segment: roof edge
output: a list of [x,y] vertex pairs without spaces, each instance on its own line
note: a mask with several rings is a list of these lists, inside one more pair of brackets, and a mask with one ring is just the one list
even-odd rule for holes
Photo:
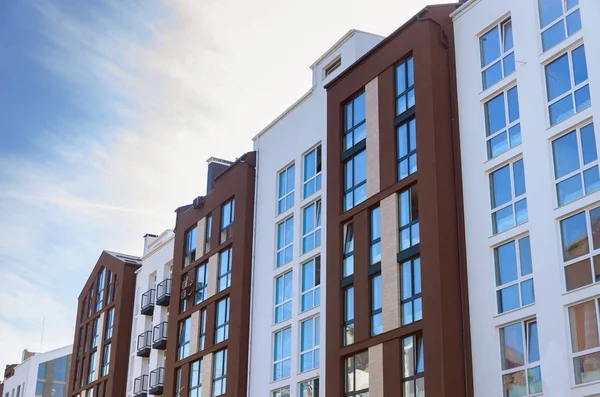
[[458,8],[455,11],[450,14],[450,18],[454,21],[462,16],[471,9],[479,3],[482,1],[480,0],[468,0],[462,4],[460,4]]

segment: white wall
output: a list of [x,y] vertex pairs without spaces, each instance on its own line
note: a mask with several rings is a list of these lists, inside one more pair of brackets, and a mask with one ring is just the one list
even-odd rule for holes
[[[559,225],[559,219],[600,200],[600,193],[595,193],[558,209],[556,205],[551,140],[584,120],[595,116],[599,121],[600,85],[600,25],[600,4],[595,0],[580,0],[583,30],[547,52],[542,52],[537,4],[536,0],[483,0],[469,2],[455,17],[455,32],[465,217],[475,396],[500,396],[502,392],[499,328],[514,321],[537,316],[544,396],[587,396],[600,392],[600,384],[575,387],[571,351],[567,306],[584,298],[600,295],[600,285],[596,284],[576,291],[565,293]],[[550,128],[548,121],[544,81],[544,66],[549,60],[581,40],[585,43],[592,102],[592,107]],[[532,252],[536,304],[497,316],[496,304],[493,247],[529,232]],[[528,205],[528,222],[492,237],[489,184],[489,172],[509,160],[523,155]],[[489,161],[486,157],[483,103],[516,79],[518,86],[522,140],[522,144]],[[478,35],[510,14],[512,20],[517,73],[482,92],[479,43]],[[600,127],[596,122],[596,133]]]
[[[255,138],[255,149],[258,153],[254,242],[254,248],[249,379],[248,396],[270,396],[271,391],[287,386],[291,389],[290,397],[299,396],[299,383],[316,377],[320,377],[320,395],[324,396],[325,384],[325,287],[326,263],[325,255],[326,245],[326,191],[326,176],[325,169],[327,148],[326,141],[326,92],[323,86],[380,41],[382,37],[362,32],[354,32],[347,35],[313,65],[313,87],[306,97],[281,116]],[[300,321],[320,314],[320,368],[300,374]],[[301,278],[301,264],[317,255],[321,254],[321,305],[300,314]],[[322,201],[322,229],[321,246],[301,256],[302,209],[319,197]],[[273,383],[273,332],[292,325],[291,377]],[[273,325],[275,278],[293,268],[293,306],[291,319]],[[303,156],[320,143],[322,147],[322,187],[320,191],[303,200]],[[276,225],[282,220],[288,217],[290,213],[294,213],[294,260],[276,269]],[[295,200],[293,209],[277,216],[277,191],[278,171],[295,162]],[[341,54],[342,66],[324,80],[323,68]]]

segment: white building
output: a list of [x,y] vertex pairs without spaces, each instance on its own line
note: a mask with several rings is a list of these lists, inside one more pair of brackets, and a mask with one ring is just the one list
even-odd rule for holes
[[596,396],[600,391],[600,354],[598,300],[600,296],[600,267],[598,226],[600,199],[597,155],[600,106],[600,2],[593,0],[469,0],[453,14],[454,22],[459,105],[471,330],[475,396]]
[[162,394],[165,372],[165,353],[167,338],[167,327],[171,286],[172,263],[174,248],[174,234],[172,230],[166,230],[158,236],[147,234],[144,238],[145,242],[142,265],[136,272],[136,286],[132,330],[132,334],[127,387],[127,396],[133,396],[147,394]]
[[320,289],[325,283],[325,229],[326,176],[321,164],[326,164],[326,92],[323,86],[383,39],[379,36],[352,29],[312,65],[312,88],[254,138],[254,147],[258,154],[256,184],[254,246],[248,388],[248,396],[297,397],[316,397],[325,393],[325,376],[325,293]]
[[68,394],[68,382],[72,349],[73,345],[69,345],[54,350],[43,353],[35,353],[24,351],[22,362],[14,368],[14,375],[4,381],[3,397],[66,397]]

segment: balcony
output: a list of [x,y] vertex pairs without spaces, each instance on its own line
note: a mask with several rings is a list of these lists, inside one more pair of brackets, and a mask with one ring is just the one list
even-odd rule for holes
[[143,375],[139,377],[134,379],[134,396],[137,397],[147,397],[148,393],[148,380],[149,376],[147,375]]
[[148,330],[139,335],[138,334],[137,347],[137,357],[149,357],[151,350],[152,331]]
[[164,377],[165,369],[162,367],[154,370],[150,372],[149,390],[149,394],[154,395],[163,395]]
[[142,295],[141,304],[141,314],[144,315],[152,315],[154,310],[155,296],[155,291],[154,289],[150,289]]
[[163,322],[153,327],[153,332],[152,347],[161,350],[165,350],[167,345],[168,322]]
[[160,306],[169,306],[170,299],[171,293],[171,279],[167,278],[157,285],[156,292],[156,304]]

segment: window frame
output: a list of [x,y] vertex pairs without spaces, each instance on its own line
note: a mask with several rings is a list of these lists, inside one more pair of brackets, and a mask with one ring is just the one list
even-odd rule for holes
[[[418,200],[419,193],[418,190],[418,184],[414,184],[409,187],[399,192],[397,200],[398,204],[398,235],[399,253],[420,244],[420,224]],[[408,219],[405,223],[402,218],[403,208],[403,198],[406,193],[408,196]],[[410,241],[409,245],[404,245],[405,240],[403,237],[403,231],[408,231],[408,240]],[[415,207],[413,209],[413,200],[416,196],[417,201],[416,210],[417,216],[415,220],[414,216]]]
[[96,304],[95,313],[97,313],[101,310],[103,306],[105,286],[106,276],[106,268],[104,267],[103,266],[99,273],[97,283],[97,289]]
[[[534,270],[533,261],[531,254],[530,234],[526,234],[514,237],[498,245],[493,248],[494,264],[495,285],[497,308],[497,314],[500,315],[524,308],[535,304]],[[500,262],[498,250],[503,247],[507,246],[514,243],[515,250],[516,268],[517,275],[516,279],[500,284]],[[502,291],[517,286],[519,305],[518,307],[501,310]],[[522,251],[521,242],[527,239],[529,240],[529,253],[531,264],[531,273],[523,274]],[[533,302],[524,304],[523,301],[523,285],[530,281],[533,294]]]
[[186,230],[185,235],[184,258],[184,262],[183,267],[187,266],[194,262],[196,258],[197,244],[197,224]]
[[[367,191],[366,193],[368,179],[367,174],[366,153],[366,149],[364,149],[359,151],[351,157],[344,161],[343,166],[343,179],[342,177],[343,185],[343,211],[346,212],[367,200]],[[364,173],[365,177],[364,180],[357,183],[355,178],[356,174],[355,166],[355,162],[358,156],[364,156],[364,160],[365,168]],[[364,198],[359,197],[357,202],[354,194],[361,188],[365,185],[365,193]],[[348,184],[348,167],[350,166],[352,170],[352,176],[351,187],[346,187]],[[352,206],[346,208],[347,201],[350,194],[352,198]]]
[[[482,88],[484,91],[488,89],[512,74],[516,72],[514,41],[514,33],[512,30],[512,19],[509,14],[507,17],[496,23],[492,26],[487,28],[479,37],[480,65],[480,73],[482,81]],[[484,48],[483,43],[484,37],[496,29],[498,29],[499,45],[500,55],[484,65]],[[486,83],[486,75],[485,73],[498,63],[500,61],[501,75],[500,79],[490,83],[488,86]],[[506,40],[506,32],[505,27],[510,24],[513,46],[507,50],[505,50]],[[511,59],[511,54],[513,64],[512,69],[514,69],[507,74],[505,62],[508,58],[509,63]]]
[[271,397],[289,397],[290,395],[290,386],[286,386],[277,389],[270,392]]
[[[223,243],[233,237],[233,227],[235,220],[235,198],[231,198],[231,199],[225,202],[221,206],[221,223],[220,238],[220,242]],[[224,224],[225,215],[227,210],[229,210],[229,224]]]
[[[220,343],[228,339],[229,333],[230,309],[230,297],[228,296],[216,302],[215,327],[215,344]],[[223,321],[221,324],[219,319],[221,310],[225,310],[224,315]],[[222,340],[220,337],[220,332],[222,328],[223,333]],[[224,307],[221,307],[223,303]]]
[[[424,364],[419,361],[421,353],[424,360],[424,339],[421,334],[417,333],[402,338],[401,360],[404,370],[410,369],[408,374],[404,371],[401,372],[401,383],[403,391],[406,385],[412,383],[415,391],[415,395],[417,395],[417,385],[420,379],[423,379],[423,388],[424,386],[424,379],[425,375]],[[408,340],[411,340],[413,356],[411,360],[414,365],[413,368],[409,369],[409,365],[405,362],[405,356],[406,352],[405,347]],[[423,366],[423,371],[418,370],[421,363]],[[412,375],[409,373],[412,372]]]
[[[569,34],[568,30],[568,18],[580,10],[579,2],[571,8],[567,9],[568,5],[567,4],[568,0],[561,0],[562,11],[561,16],[549,22],[543,26],[542,15],[542,0],[538,0],[538,15],[540,22],[540,36],[542,52],[546,52],[557,46],[561,42],[581,31],[582,27]],[[564,35],[563,38],[554,44],[546,48],[544,44],[544,34],[559,24],[562,23]],[[579,13],[579,23],[581,26],[581,16]]]
[[[518,374],[523,371],[528,376],[525,376],[526,396],[538,395],[543,393],[543,391],[530,393],[530,386],[528,374],[529,370],[534,370],[538,368],[541,375],[541,358],[536,361],[529,363],[530,346],[531,342],[530,337],[530,331],[529,327],[531,324],[535,324],[537,329],[538,320],[534,317],[519,320],[502,326],[498,330],[498,335],[500,348],[501,364],[501,376],[503,380],[503,389],[505,384],[504,381],[507,376]],[[504,354],[505,349],[503,345],[503,335],[502,331],[507,328],[519,324],[521,328],[522,339],[521,342],[524,349],[523,356],[524,365],[506,369],[504,369]],[[538,353],[541,357],[541,352],[539,348],[539,330],[536,329],[536,339],[538,339],[538,344],[537,349]]]
[[[382,306],[383,302],[382,279],[382,275],[379,271],[379,273],[373,275],[370,280],[370,298],[371,304],[370,323],[370,333],[371,337],[382,334],[383,332],[383,321]],[[380,324],[381,329],[377,332],[375,325],[377,318]],[[379,290],[377,295],[377,284]],[[377,300],[379,300],[379,305],[377,305]]]
[[[291,375],[291,362],[292,352],[291,354],[292,346],[291,348],[292,340],[292,326],[288,326],[281,329],[277,330],[273,333],[273,341],[272,368],[272,381],[274,382],[289,378]],[[284,333],[289,331],[289,355],[287,356],[284,355],[285,347],[285,340]],[[281,352],[281,357],[277,358],[277,335],[281,335],[280,339],[281,343],[279,347]],[[289,367],[289,374],[285,375],[283,369],[286,362],[288,362]],[[277,373],[277,367],[279,364],[279,376]]]
[[[365,397],[369,395],[370,383],[369,377],[366,377],[368,383],[367,388],[356,390],[356,377],[357,367],[356,363],[357,357],[366,357],[366,369],[368,369],[370,360],[369,361],[369,357],[368,350],[363,350],[352,355],[344,359],[344,371],[345,369],[344,378],[344,397]],[[353,380],[352,385],[353,390],[349,390],[348,379],[349,375],[349,360],[352,360],[352,374],[351,376]]]
[[[275,277],[274,309],[273,316],[273,324],[277,324],[286,320],[290,319],[292,316],[293,289],[293,270],[289,270]],[[278,280],[282,280],[281,285],[283,300],[280,302],[278,302],[277,286]],[[289,299],[285,299],[286,295],[288,292],[285,286],[285,279],[288,274],[291,278],[289,292]],[[285,307],[289,302],[289,317],[285,317]],[[281,319],[278,321],[277,312],[280,307],[281,309]]]
[[[225,290],[231,286],[232,262],[232,258],[233,252],[231,246],[219,252],[219,265],[217,279],[217,292],[221,292]],[[223,262],[222,258],[225,252],[227,255],[227,262],[226,264],[227,268],[226,272],[222,273],[223,269]],[[223,287],[222,287],[221,283],[223,279],[225,279],[225,283]]]
[[191,329],[191,315],[179,321],[178,326],[177,352],[177,360],[182,360],[190,356]]
[[[209,262],[207,261],[197,266],[195,271],[196,275],[194,297],[194,304],[199,304],[207,299],[208,289],[208,284]],[[201,269],[204,277],[202,279]]]
[[[342,338],[344,346],[348,346],[354,344],[355,316],[355,308],[354,289],[354,285],[349,285],[343,289],[343,326],[342,330],[343,336]],[[349,305],[350,300],[352,304]]]
[[[399,295],[400,311],[400,317],[401,326],[405,326],[421,320],[423,315],[422,302],[422,273],[421,269],[420,256],[416,255],[403,261],[398,264],[398,272],[400,291]],[[410,296],[405,297],[404,292],[405,283],[404,282],[404,267],[405,263],[410,269]],[[411,320],[405,322],[405,317],[409,311],[405,308],[410,304],[410,316]],[[415,314],[419,312],[415,310],[418,304],[421,306],[420,315],[419,319]],[[419,283],[416,282],[415,274],[419,273]]]
[[204,250],[204,254],[206,254],[210,251],[211,247],[212,229],[212,214],[210,214],[206,216],[205,227]]
[[[527,186],[524,168],[524,161],[523,157],[519,157],[494,169],[489,172],[489,180],[490,208],[491,206],[490,214],[492,225],[492,234],[497,235],[505,232],[517,226],[528,222]],[[495,186],[493,180],[493,175],[497,172],[509,166],[510,190],[511,199],[504,203],[494,206]],[[512,208],[512,224],[504,229],[500,230],[498,227],[499,223],[496,214],[498,214],[509,207]],[[515,172],[514,165],[520,162],[523,169],[523,183],[525,188],[523,193],[517,196],[516,197]],[[518,212],[517,205],[524,202],[525,218],[520,222],[517,220]]]
[[[320,315],[301,320],[300,323],[299,367],[299,374],[320,368]],[[312,341],[312,346],[303,350],[304,333],[305,331],[304,325],[311,322],[310,329]],[[312,355],[312,366],[308,367],[304,367],[303,358],[308,355]]]
[[[115,308],[113,307],[107,311],[107,320],[105,328],[105,336],[104,340],[107,341],[107,340],[111,340],[113,334],[114,324],[114,320]],[[85,340],[84,342],[84,347],[85,345]],[[85,351],[85,346],[84,348],[84,353]]]
[[[294,244],[294,215],[291,215],[283,220],[276,224],[276,268],[283,266],[293,261],[294,256],[293,252]],[[283,241],[280,241],[281,234],[280,233],[280,228],[283,228]],[[292,233],[291,234],[291,241],[287,243],[288,232]],[[291,257],[287,260],[289,252],[291,252]]]
[[[378,205],[370,210],[369,214],[370,220],[370,251],[369,249],[370,257],[370,265],[375,265],[381,262],[381,207]],[[376,228],[375,224],[378,224],[379,228]],[[378,214],[375,219],[374,214]],[[378,251],[378,254],[374,253]],[[374,232],[377,229],[376,233]]]
[[[398,116],[403,114],[415,106],[416,102],[414,66],[414,56],[411,54],[405,58],[395,66],[394,72],[395,84],[395,115]],[[402,76],[404,89],[403,91],[399,91],[400,73]],[[399,105],[401,97],[404,99],[405,108],[401,110]],[[412,91],[412,105],[409,106],[411,97],[410,96]],[[412,76],[410,75],[412,70]],[[412,85],[410,83],[412,79]]]
[[[212,387],[213,391],[212,393],[213,397],[225,394],[226,392],[226,380],[227,374],[228,354],[228,350],[229,349],[225,348],[214,353],[213,365],[212,378]],[[221,360],[222,369],[222,373],[217,374],[217,360]],[[218,391],[215,386],[218,381],[221,386]]]
[[[277,215],[281,214],[287,211],[293,207],[295,203],[295,163],[291,163],[285,167],[277,173]],[[289,186],[289,181],[288,183],[290,173],[293,179],[291,189],[292,190],[288,190]],[[285,190],[286,191],[282,192],[282,177],[286,178],[285,179]]]
[[[320,306],[320,293],[321,271],[321,256],[317,255],[309,260],[302,263],[301,266],[301,295],[300,299],[301,305],[301,312],[305,312],[314,308]],[[305,285],[304,274],[305,266],[312,266],[313,285],[311,286]],[[310,295],[312,296],[312,306],[305,305],[305,297]]]
[[351,277],[354,273],[354,226],[352,220],[343,226],[344,232],[343,238],[342,257],[343,257],[342,264],[342,278]]
[[91,383],[96,380],[94,378],[96,374],[95,366],[97,357],[97,351],[92,351],[90,354],[89,358],[88,367],[88,371],[87,384]]
[[111,348],[111,343],[108,343],[103,345],[102,361],[101,376],[103,377],[107,375],[108,375],[110,369],[111,353],[112,355]]
[[[347,151],[356,146],[361,142],[366,140],[366,91],[363,89],[354,95],[343,104],[343,131],[342,142],[343,152]],[[356,100],[364,96],[365,110],[365,118],[356,122],[354,119],[356,105],[355,107]],[[364,124],[365,128],[365,138],[355,142],[355,133],[358,129],[363,127]],[[351,114],[352,123],[351,127],[347,125],[348,115],[348,109],[351,104]],[[348,146],[348,138],[351,137],[351,144]]]
[[99,335],[100,332],[99,327],[99,317],[96,317],[96,318],[92,320],[92,332],[91,337],[90,348],[93,349],[98,347]]
[[[302,254],[305,254],[321,246],[322,222],[322,203],[321,199],[317,199],[303,208],[302,211]],[[307,213],[314,205],[314,217],[313,221],[314,227],[311,231],[306,229],[306,220]],[[312,238],[312,245],[308,249],[307,242]]]
[[[314,378],[310,379],[300,382],[299,387],[299,397],[319,397],[320,382],[319,377]],[[311,388],[312,388],[312,394],[308,395],[309,394],[305,395],[303,393],[303,386],[306,385]],[[310,393],[310,391],[307,392]]]
[[[190,365],[190,374],[189,395],[192,396],[202,396],[202,364],[203,358],[193,361]],[[196,367],[196,369],[193,368]],[[196,374],[196,376],[193,375]]]
[[200,310],[199,309],[200,315],[200,322],[199,343],[199,351],[203,351],[205,347],[206,331],[207,314],[207,310],[208,309],[204,308]]
[[[486,146],[487,160],[490,160],[522,144],[522,136],[520,122],[520,107],[519,100],[518,85],[513,83],[488,99],[483,103],[484,111],[485,128],[486,136]],[[490,114],[491,114],[489,105],[501,95],[503,100],[504,119],[505,125],[497,131],[491,132],[490,129],[491,119]],[[493,154],[493,141],[501,137],[505,137],[504,142],[506,142],[506,149]],[[514,91],[516,94],[516,107],[518,114],[514,120],[510,120],[511,98],[510,93]],[[514,137],[511,132],[515,131]],[[513,139],[516,141],[514,144]]]
[[[322,189],[322,167],[323,163],[322,152],[322,144],[318,144],[318,145],[303,155],[303,199],[306,199],[316,193]],[[308,162],[309,158],[314,152],[314,175],[308,175]],[[314,188],[312,192],[306,187],[314,181]]]
[[[404,121],[396,127],[396,139],[397,177],[398,181],[404,180],[418,171],[417,157],[417,141],[416,137],[417,131],[416,117],[412,116]],[[407,153],[402,156],[400,152],[401,134],[406,137],[405,141],[407,146]],[[406,174],[404,175],[402,171],[402,164],[406,164]],[[411,162],[414,162],[414,167],[411,167]]]

